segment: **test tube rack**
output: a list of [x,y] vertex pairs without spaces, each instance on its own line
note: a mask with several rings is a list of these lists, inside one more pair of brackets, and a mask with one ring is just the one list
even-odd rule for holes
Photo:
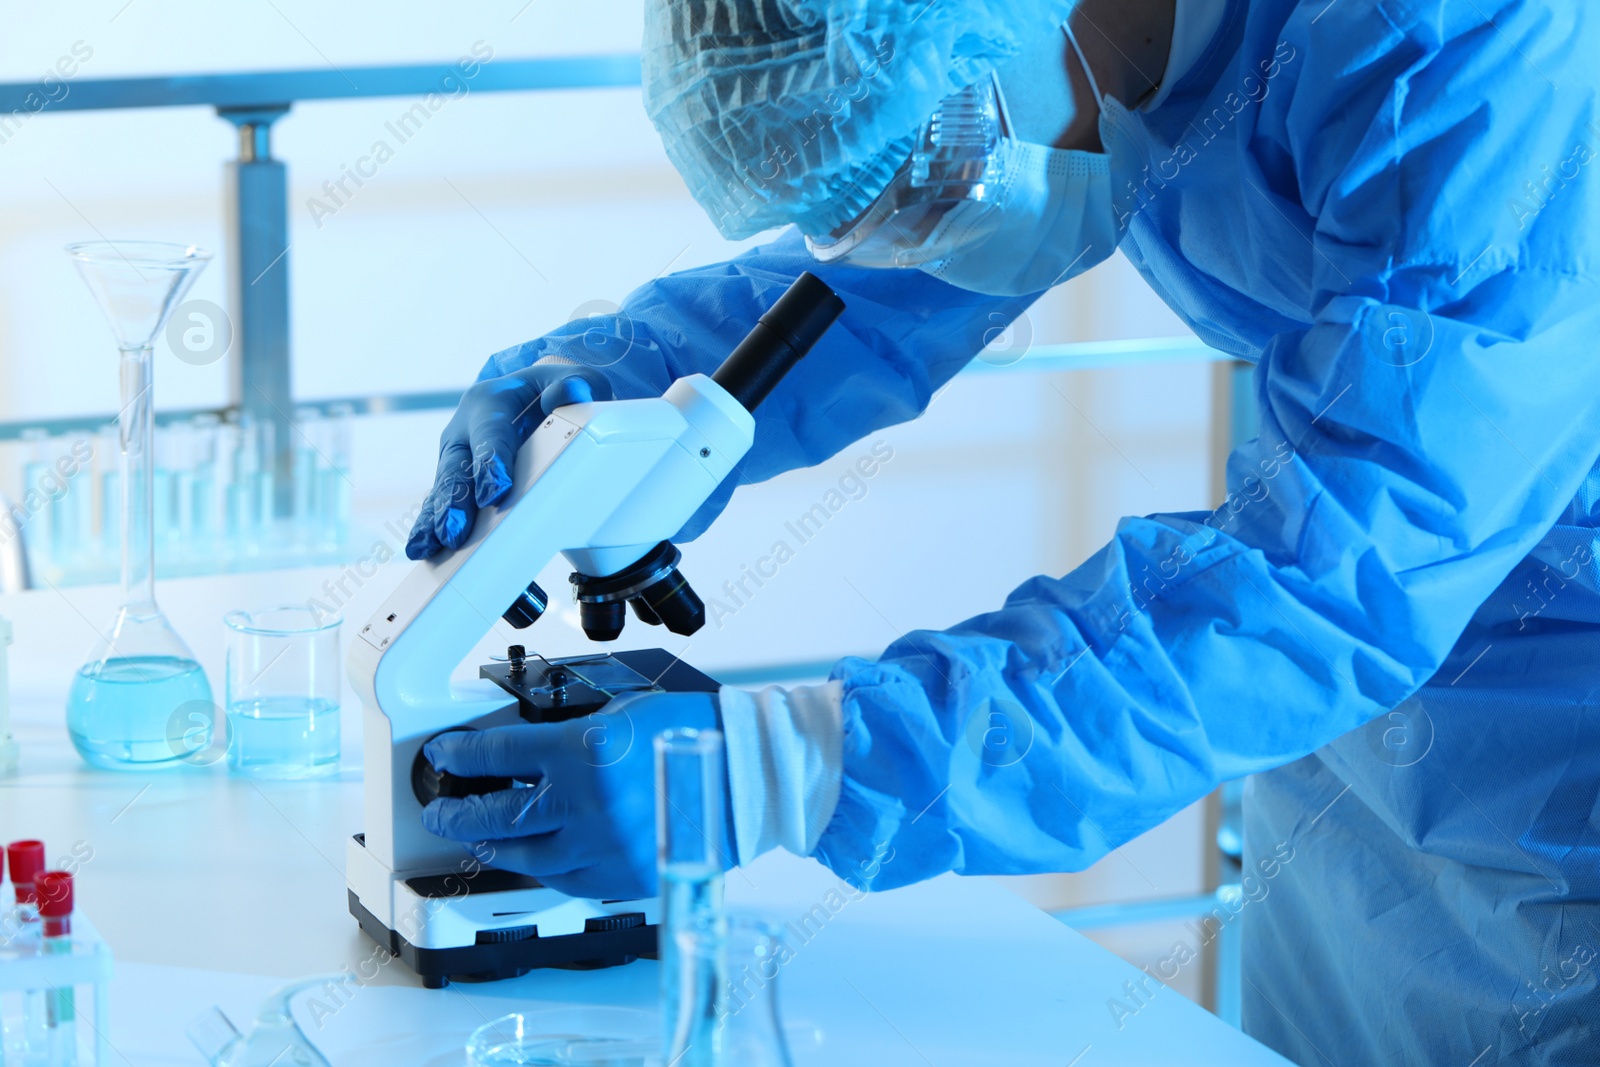
[[[109,946],[81,911],[73,913],[69,952],[42,952],[38,940],[23,942],[13,937],[0,943],[0,1023],[3,1027],[6,1061],[11,1062],[13,1036],[22,1032],[28,993],[73,989],[76,1067],[109,1067],[112,1063],[109,1040],[109,986],[112,975],[112,954]],[[92,1049],[92,1061],[85,1054]]]
[[[152,469],[153,548],[158,573],[171,577],[347,562],[351,538],[352,483],[349,478],[353,413],[348,404],[333,403],[325,409],[296,409],[291,469],[280,473],[265,460],[274,447],[270,425],[222,420],[212,413],[156,422]],[[115,582],[121,564],[119,437],[115,423],[51,434],[40,426],[24,430],[16,443],[0,440],[0,544],[25,559],[17,577],[9,576],[0,559],[0,589]]]

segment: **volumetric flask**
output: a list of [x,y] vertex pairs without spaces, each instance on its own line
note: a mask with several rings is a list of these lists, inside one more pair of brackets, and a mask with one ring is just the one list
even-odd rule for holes
[[[194,247],[152,242],[91,242],[68,246],[69,254],[103,310],[117,340],[121,401],[118,422],[117,508],[122,552],[122,603],[112,624],[73,679],[68,698],[67,725],[72,742],[86,761],[97,767],[141,770],[184,765],[193,751],[173,743],[174,723],[190,720],[196,708],[210,710],[212,691],[198,662],[156,604],[154,585],[154,431],[152,389],[152,346],[171,312],[211,255]],[[197,741],[205,749],[210,724]],[[87,492],[86,484],[72,491]]]

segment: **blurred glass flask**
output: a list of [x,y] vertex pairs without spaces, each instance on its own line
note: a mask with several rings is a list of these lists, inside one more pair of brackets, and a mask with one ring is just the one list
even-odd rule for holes
[[329,1062],[309,1039],[295,1020],[292,1011],[292,1000],[300,992],[344,980],[344,975],[320,975],[289,983],[270,994],[261,1006],[249,1030],[242,1035],[220,1007],[214,1007],[191,1021],[186,1029],[187,1036],[212,1067],[330,1067]]
[[662,927],[659,937],[663,1039],[661,1062],[676,1067],[792,1067],[778,1009],[777,976],[788,953],[777,927],[754,918],[729,917],[724,910],[721,844],[725,836],[725,749],[720,731],[668,730],[655,739],[657,802],[658,869],[662,899]]
[[679,957],[693,960],[695,967],[722,976],[716,992],[716,1061],[729,1067],[793,1067],[779,1007],[779,974],[792,955],[780,926],[755,916],[729,915],[722,930],[710,937],[693,930],[680,936]]

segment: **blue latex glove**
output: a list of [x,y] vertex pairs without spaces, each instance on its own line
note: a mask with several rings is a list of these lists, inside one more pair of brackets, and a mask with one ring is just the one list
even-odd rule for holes
[[428,559],[444,549],[457,549],[468,537],[480,508],[500,504],[511,488],[515,454],[542,420],[554,409],[569,404],[611,399],[612,391],[607,379],[594,369],[564,364],[536,364],[499,377],[481,379],[468,388],[441,437],[440,455],[433,489],[425,500],[406,545],[406,555],[413,560]]
[[[572,896],[605,899],[636,899],[657,893],[656,822],[653,739],[668,728],[719,729],[717,698],[714,693],[653,693],[619,697],[603,711],[561,723],[517,725],[447,733],[429,742],[423,751],[434,768],[462,776],[501,776],[532,784],[478,796],[436,799],[423,810],[422,823],[433,834],[467,843],[489,842],[489,866],[535,876],[552,888]],[[733,863],[731,816],[725,807],[719,850],[725,869]]]

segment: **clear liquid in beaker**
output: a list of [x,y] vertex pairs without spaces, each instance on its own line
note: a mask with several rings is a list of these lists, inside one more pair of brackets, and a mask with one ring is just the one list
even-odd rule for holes
[[278,696],[231,703],[228,709],[230,766],[238,773],[260,778],[296,779],[331,774],[337,770],[340,756],[339,703],[315,698]]

